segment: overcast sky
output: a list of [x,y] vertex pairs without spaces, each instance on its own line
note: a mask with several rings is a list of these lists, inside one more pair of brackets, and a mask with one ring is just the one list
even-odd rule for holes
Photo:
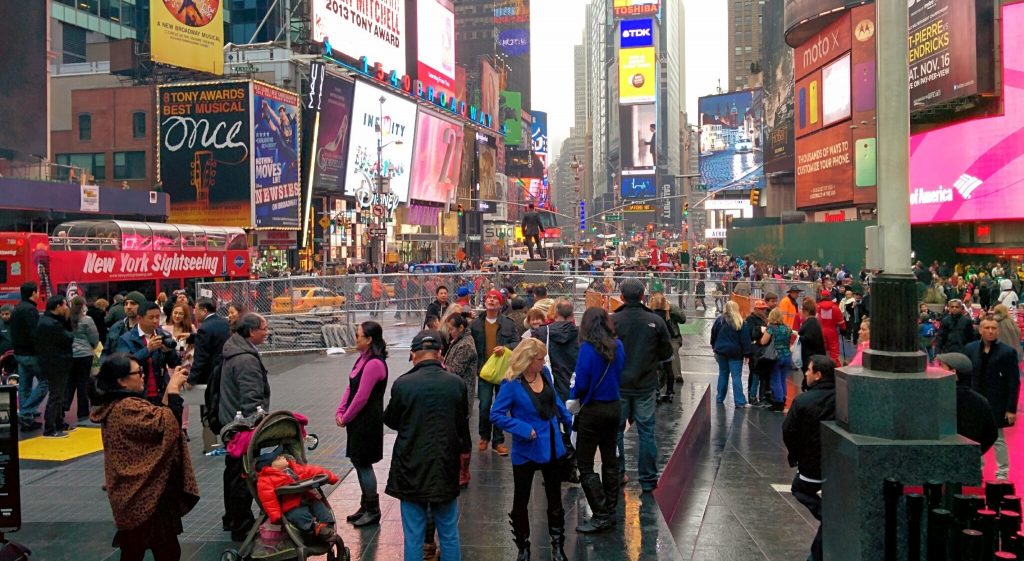
[[[532,0],[531,5],[531,33],[532,99],[533,109],[548,112],[549,144],[552,152],[558,152],[573,123],[574,99],[573,67],[574,46],[582,41],[587,0]],[[683,0],[686,20],[686,59],[684,69],[686,77],[686,105],[689,115],[695,115],[698,96],[714,93],[719,81],[724,85],[727,80],[727,4],[725,0]]]

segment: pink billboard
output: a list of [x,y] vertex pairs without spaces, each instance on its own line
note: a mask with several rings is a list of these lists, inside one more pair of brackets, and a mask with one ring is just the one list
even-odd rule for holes
[[463,148],[463,138],[464,134],[462,125],[439,117],[422,109],[418,116],[409,195],[410,200],[438,203],[444,203],[448,201],[459,182]]
[[915,135],[911,138],[910,191],[910,217],[913,224],[1021,219],[1024,215],[1024,4],[1012,4],[1003,7],[1003,85],[1004,115],[973,120]]

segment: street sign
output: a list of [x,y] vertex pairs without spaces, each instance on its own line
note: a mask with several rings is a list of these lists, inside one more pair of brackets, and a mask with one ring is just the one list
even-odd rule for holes
[[387,233],[387,228],[371,228],[370,231],[371,236],[378,237],[386,237]]
[[329,227],[330,223],[329,219],[326,215],[321,217],[319,221],[319,223],[323,229],[327,229]]
[[382,205],[374,205],[372,208],[373,215],[379,218],[384,216],[386,208]]
[[604,220],[608,222],[618,222],[623,220],[623,218],[621,214],[609,214],[605,215]]

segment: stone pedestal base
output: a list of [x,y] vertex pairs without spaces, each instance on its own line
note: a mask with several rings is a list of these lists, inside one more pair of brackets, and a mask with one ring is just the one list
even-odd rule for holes
[[[823,423],[821,431],[823,458],[823,536],[824,556],[827,561],[877,561],[883,557],[884,522],[883,481],[890,476],[907,485],[920,485],[930,480],[978,485],[981,479],[979,450],[975,443],[957,435],[933,440],[896,440],[851,434],[833,422]],[[906,408],[915,408],[915,403],[905,403]]]

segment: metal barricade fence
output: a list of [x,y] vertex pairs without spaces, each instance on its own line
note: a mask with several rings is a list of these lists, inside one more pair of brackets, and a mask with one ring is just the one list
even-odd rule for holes
[[436,290],[443,286],[449,290],[449,301],[476,311],[483,309],[485,294],[492,289],[511,289],[522,299],[536,287],[543,285],[550,299],[567,298],[572,302],[577,320],[588,307],[598,306],[613,312],[621,303],[619,291],[622,280],[639,278],[644,284],[646,297],[660,291],[673,304],[688,312],[700,308],[706,311],[721,309],[729,298],[738,301],[745,316],[749,312],[750,302],[771,292],[782,298],[791,285],[799,285],[806,295],[812,295],[812,283],[770,279],[759,281],[724,281],[716,274],[661,272],[581,273],[516,271],[489,272],[472,271],[460,273],[430,274],[358,274],[338,276],[288,277],[197,284],[197,296],[213,298],[217,302],[219,313],[225,314],[229,304],[236,303],[248,311],[258,312],[267,318],[270,330],[263,350],[269,352],[314,351],[335,347],[354,347],[355,326],[360,322],[373,319],[388,328],[384,321],[394,320],[393,326],[417,327],[423,324],[426,307],[435,299]]

